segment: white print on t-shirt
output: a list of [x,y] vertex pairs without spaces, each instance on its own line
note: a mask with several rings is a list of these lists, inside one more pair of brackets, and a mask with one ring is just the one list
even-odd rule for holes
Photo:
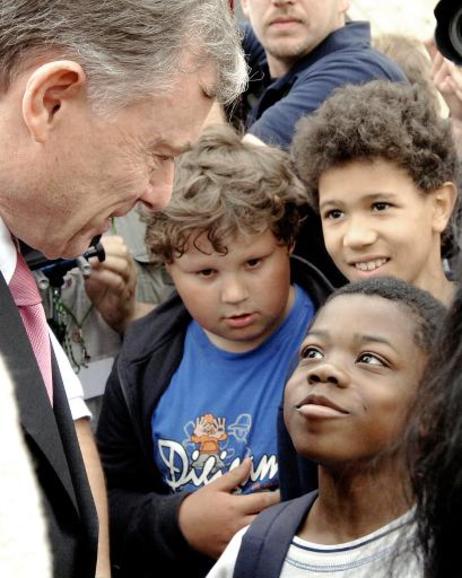
[[187,435],[181,442],[166,436],[157,438],[157,451],[162,465],[161,469],[164,481],[174,492],[183,489],[195,489],[207,484],[239,465],[245,457],[250,457],[253,461],[249,478],[237,491],[244,493],[267,489],[275,489],[278,483],[277,475],[278,469],[276,456],[266,450],[255,452],[253,445],[256,441],[251,437],[252,417],[249,413],[242,413],[228,426],[225,417],[219,417],[211,413],[205,413],[186,423],[182,431]]
[[[160,456],[166,466],[169,473],[169,477],[165,481],[173,491],[178,491],[185,485],[191,483],[196,487],[200,487],[223,475],[225,471],[216,468],[217,459],[215,455],[210,455],[205,461],[202,468],[197,471],[193,466],[185,449],[182,445],[173,440],[159,440],[158,444],[158,448]],[[263,455],[258,464],[252,463],[250,481],[254,483],[253,490],[259,489],[258,482],[265,479],[273,479],[277,474],[278,470],[277,461],[277,457],[274,455],[269,456]],[[242,460],[237,456],[232,462],[228,470],[231,470],[239,466]],[[226,456],[226,450],[223,450],[219,456],[220,461],[224,463]],[[192,458],[193,460],[199,456],[199,452],[193,452]]]

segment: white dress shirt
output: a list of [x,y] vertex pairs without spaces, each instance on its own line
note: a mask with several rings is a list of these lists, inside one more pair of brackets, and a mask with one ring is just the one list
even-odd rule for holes
[[[90,417],[91,414],[86,405],[84,399],[83,389],[78,378],[74,372],[65,353],[50,328],[49,329],[51,343],[58,364],[70,407],[72,416],[74,420],[84,417]],[[0,270],[8,285],[12,277],[16,267],[17,253],[16,247],[6,226],[0,217]]]

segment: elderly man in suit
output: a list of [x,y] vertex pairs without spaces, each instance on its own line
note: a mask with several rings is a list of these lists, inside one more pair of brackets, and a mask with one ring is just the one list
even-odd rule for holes
[[[89,578],[109,575],[104,482],[78,382],[56,340],[43,329],[43,307],[37,302],[26,264],[18,250],[20,240],[51,258],[73,257],[85,251],[92,238],[107,230],[113,217],[125,214],[139,201],[153,211],[166,205],[171,193],[174,159],[196,137],[214,99],[225,102],[235,99],[246,80],[244,63],[227,0],[114,0],[110,2],[46,0],[39,2],[5,0],[0,3],[0,307],[0,352],[4,357],[14,380],[21,423],[34,464],[45,511],[56,578]],[[97,571],[98,522],[94,502],[98,511],[100,530]]]

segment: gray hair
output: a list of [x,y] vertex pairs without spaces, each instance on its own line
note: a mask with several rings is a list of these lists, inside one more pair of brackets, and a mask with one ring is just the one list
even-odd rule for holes
[[164,92],[168,90],[173,79],[180,72],[185,51],[192,52],[198,67],[207,62],[214,64],[217,71],[217,99],[224,104],[235,99],[245,87],[247,78],[246,67],[240,44],[240,38],[227,0],[0,0],[0,90],[7,91],[12,79],[33,61],[53,53],[53,57],[73,59],[81,64],[87,76],[89,98],[97,108],[118,107],[154,92]]

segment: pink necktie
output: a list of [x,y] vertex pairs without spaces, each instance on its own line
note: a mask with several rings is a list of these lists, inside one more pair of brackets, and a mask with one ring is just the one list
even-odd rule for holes
[[39,367],[43,377],[51,404],[53,400],[53,387],[51,363],[51,348],[47,322],[38,289],[33,275],[27,265],[22,255],[18,253],[16,269],[9,284],[9,288],[21,316]]

